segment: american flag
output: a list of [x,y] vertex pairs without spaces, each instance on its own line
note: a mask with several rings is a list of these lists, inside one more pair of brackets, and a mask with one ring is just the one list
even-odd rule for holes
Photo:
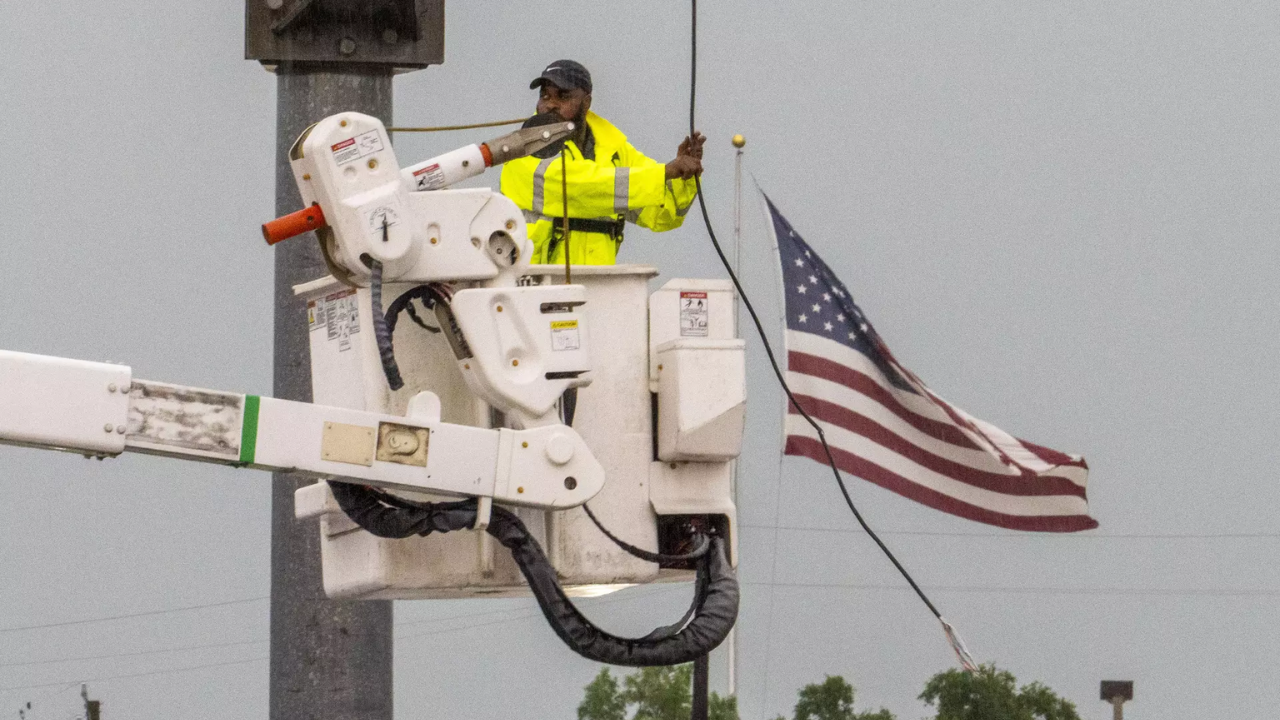
[[[782,268],[786,316],[787,380],[800,406],[821,425],[839,469],[938,510],[983,523],[1018,530],[1068,532],[1097,528],[1097,522],[1089,517],[1086,490],[1088,469],[1084,459],[1021,440],[946,402],[897,361],[842,283],[765,197]],[[785,453],[827,462],[817,431],[788,403]]]

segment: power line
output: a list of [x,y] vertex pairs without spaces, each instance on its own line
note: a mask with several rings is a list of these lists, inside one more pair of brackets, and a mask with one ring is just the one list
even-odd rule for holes
[[[70,662],[136,657],[201,649],[212,649],[265,643],[268,639],[218,643],[201,644],[161,649],[55,659],[50,660],[0,663],[0,668],[22,667]],[[444,622],[452,620],[469,619],[520,612],[528,608],[513,608],[509,609],[469,613],[397,623],[395,628]],[[603,605],[646,598],[674,590],[681,589],[681,585],[673,584],[645,593],[637,593],[596,601],[592,605]],[[538,616],[541,612],[534,612],[508,617],[497,621],[408,635],[404,639],[479,627]]]
[[[1082,588],[1015,586],[954,586],[932,585],[928,587],[930,591],[963,593],[1028,594],[1078,596],[1086,595],[1108,596],[1191,596],[1214,597],[1280,597],[1280,590],[1262,589],[1258,590],[1242,589],[1217,590],[1205,588]],[[743,585],[862,590],[876,590],[899,591],[910,590],[906,586],[895,584],[816,583],[787,582],[750,582]]]
[[10,663],[0,664],[0,668],[8,668],[54,664],[71,662],[132,657],[178,652],[197,649],[222,648],[266,643],[267,639],[245,641],[194,645],[175,648],[108,654],[104,655],[86,656],[48,660]]
[[268,600],[270,597],[259,597],[246,599],[220,602],[127,614],[105,617],[5,628],[0,628],[0,633],[5,633],[37,629],[43,629],[111,621],[131,618],[153,616],[208,608],[228,606]]
[[[472,629],[509,622],[534,618],[543,616],[541,610],[536,608],[531,612],[527,612],[521,615],[506,618],[477,624],[431,631],[398,637],[397,639],[408,639],[443,634],[458,631]],[[680,585],[673,585],[642,594],[611,598],[594,603],[594,605],[602,605],[633,600],[643,599],[673,591],[683,589]]]
[[[0,692],[49,687],[74,685],[79,683],[100,682],[109,680],[144,677],[216,667],[244,664],[269,659],[264,657],[244,660],[197,665],[185,668],[119,675],[78,680],[0,688]],[[406,636],[397,639],[409,639],[457,632],[510,622],[541,617],[540,609],[520,615],[471,625],[424,632]],[[681,585],[671,585],[649,593],[613,598],[593,604],[600,605],[642,599],[667,592],[682,589]],[[262,641],[246,641],[244,642],[219,644],[181,648],[165,651],[151,651],[144,653],[129,653],[82,659],[105,659],[113,657],[166,652],[204,647],[219,647],[249,644]],[[480,616],[511,611],[491,611],[469,615],[454,616],[438,619],[443,620]],[[43,662],[22,664],[47,664]],[[19,664],[0,667],[11,667]],[[50,663],[61,661],[46,661]]]
[[530,619],[541,616],[541,611],[532,611],[524,614],[476,624],[423,632],[404,636],[397,636],[395,640],[405,640],[423,637],[434,636],[512,622]]
[[[185,672],[208,668],[238,665],[267,660],[267,657],[258,657],[244,660],[206,664],[181,668],[139,673],[109,676],[77,680],[70,684],[97,682],[120,679],[144,677]],[[51,683],[6,687],[0,687],[0,692],[68,685],[68,681],[61,681]]]
[[[911,531],[909,530],[877,530],[880,535],[954,537],[997,538],[1076,539],[1080,540],[1087,539],[1269,539],[1280,538],[1280,533],[1110,533],[1106,534],[1096,533],[984,532]],[[850,528],[820,528],[799,526],[765,525],[739,523],[739,527],[744,528],[768,530],[772,529],[807,532],[850,534],[862,534],[861,530]]]

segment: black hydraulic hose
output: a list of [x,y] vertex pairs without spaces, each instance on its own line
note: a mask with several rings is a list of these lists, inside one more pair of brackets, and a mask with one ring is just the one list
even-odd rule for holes
[[390,390],[400,390],[404,385],[394,354],[391,331],[382,310],[382,263],[376,260],[371,260],[371,279],[370,283],[373,329],[381,362]]
[[[695,595],[690,612],[675,625],[661,627],[641,638],[622,638],[601,630],[578,611],[560,586],[557,574],[534,537],[515,514],[505,508],[493,506],[487,531],[510,551],[554,632],[574,651],[589,659],[609,664],[631,666],[661,666],[683,664],[706,655],[724,641],[736,620],[739,602],[739,586],[720,537],[709,540],[710,550],[699,560]],[[477,517],[477,500],[422,504],[404,502],[370,488],[332,481],[329,485],[338,504],[353,522],[372,534],[386,538],[399,538],[473,528]]]
[[[719,258],[729,275],[752,320],[773,371],[789,402],[815,431],[824,450],[827,460],[846,503],[859,524],[904,578],[920,599],[938,619],[942,619],[941,614],[905,568],[865,520],[853,501],[821,427],[799,404],[785,379],[766,334],[761,321],[717,239],[710,221],[699,177],[695,175],[694,180],[701,213],[712,244]],[[691,33],[691,59],[689,116],[690,138],[695,133],[697,50],[697,0],[691,0],[692,10]]]
[[660,629],[646,638],[622,638],[600,630],[576,609],[560,586],[555,572],[535,540],[515,515],[499,507],[494,507],[488,531],[512,553],[553,630],[574,651],[586,658],[608,664],[630,666],[660,666],[684,664],[709,653],[723,642],[736,621],[739,598],[739,587],[720,538],[712,539],[712,551],[701,560],[698,567],[699,586],[694,617],[678,633],[663,636],[666,629]]

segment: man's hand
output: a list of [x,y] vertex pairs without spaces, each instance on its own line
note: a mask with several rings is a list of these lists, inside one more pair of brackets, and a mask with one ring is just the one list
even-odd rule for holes
[[700,160],[689,155],[679,155],[673,160],[667,163],[665,167],[665,175],[666,179],[677,179],[687,180],[693,177],[702,175],[702,165]]
[[696,131],[693,136],[687,136],[680,144],[677,152],[677,156],[687,155],[695,158],[701,160],[703,156],[703,146],[706,139],[704,135]]
[[706,137],[699,132],[695,132],[693,136],[687,136],[679,145],[676,158],[666,165],[666,178],[687,180],[693,177],[701,175],[703,170],[701,160],[703,156],[703,147]]

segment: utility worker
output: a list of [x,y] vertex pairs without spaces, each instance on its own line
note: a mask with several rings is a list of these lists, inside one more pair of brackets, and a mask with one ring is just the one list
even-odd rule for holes
[[[697,133],[680,143],[675,159],[663,165],[637,151],[618,128],[591,111],[592,83],[589,71],[580,64],[568,59],[551,63],[529,86],[540,90],[536,118],[575,122],[575,131],[565,142],[533,156],[508,161],[502,169],[500,190],[525,211],[529,236],[536,246],[532,263],[564,263],[567,243],[571,264],[614,265],[626,221],[660,232],[680,227],[696,195],[695,176],[701,176],[704,135]],[[564,196],[562,182],[567,177],[569,243],[563,236]]]

